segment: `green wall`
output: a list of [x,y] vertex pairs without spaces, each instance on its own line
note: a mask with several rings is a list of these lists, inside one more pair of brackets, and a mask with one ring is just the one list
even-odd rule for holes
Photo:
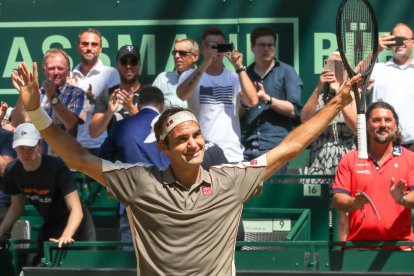
[[[324,60],[329,53],[336,50],[335,25],[336,11],[340,1],[336,0],[159,0],[75,0],[67,1],[45,0],[2,0],[0,6],[0,100],[5,100],[13,104],[17,96],[11,85],[10,77],[11,71],[23,60],[30,63],[34,61],[41,62],[43,54],[49,47],[63,47],[68,53],[75,64],[79,62],[76,46],[77,34],[85,27],[97,27],[104,36],[104,48],[101,57],[105,64],[113,65],[117,49],[128,42],[139,46],[143,60],[141,79],[143,83],[150,83],[159,72],[173,69],[173,61],[170,52],[175,38],[185,36],[200,40],[201,31],[207,26],[220,26],[228,35],[229,40],[235,43],[236,47],[244,53],[247,65],[253,60],[249,47],[249,34],[254,27],[264,25],[274,27],[278,36],[276,54],[281,60],[294,66],[304,82],[303,103],[307,99],[316,84]],[[414,0],[370,0],[377,14],[380,32],[388,32],[395,23],[402,22],[414,26],[414,18],[412,12]],[[379,58],[384,61],[388,52]]]

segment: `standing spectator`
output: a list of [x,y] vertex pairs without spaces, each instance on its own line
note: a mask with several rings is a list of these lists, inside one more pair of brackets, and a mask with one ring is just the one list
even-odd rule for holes
[[121,83],[109,89],[104,90],[97,98],[94,111],[89,128],[89,133],[91,137],[95,138],[102,134],[106,129],[109,131],[113,122],[123,119],[138,113],[139,110],[137,106],[138,105],[139,91],[141,87],[141,83],[139,81],[139,74],[141,66],[140,54],[138,48],[133,45],[125,45],[119,49],[116,60],[116,68],[119,74]]
[[[356,114],[356,106],[354,101],[344,108],[317,139],[312,144],[309,155],[308,172],[309,175],[335,175],[339,162],[343,155],[355,148]],[[337,79],[344,81],[347,76],[345,71],[340,72],[343,76],[336,76],[336,72],[325,67],[321,74],[318,84],[306,103],[301,113],[301,121],[306,122],[328,103],[339,91],[340,86],[344,83],[338,81]],[[338,230],[337,234],[338,240],[343,241],[346,239],[348,224],[348,215],[346,212],[338,211],[337,222],[338,220]],[[306,183],[319,184],[326,184],[331,185],[331,179],[309,179]],[[338,52],[334,52],[329,56],[328,61],[342,61]],[[332,212],[330,211],[331,220],[332,222]]]
[[[232,163],[241,162],[243,159],[243,147],[240,142],[240,123],[238,109],[240,100],[245,106],[256,106],[258,99],[256,91],[246,72],[246,68],[243,64],[243,58],[242,54],[234,50],[230,53],[219,53],[216,45],[225,43],[225,35],[219,28],[208,28],[203,31],[202,38],[202,45],[201,50],[204,58],[203,62],[198,68],[188,70],[181,75],[179,85],[177,88],[177,95],[182,101],[187,100],[189,108],[194,112],[198,120],[205,139],[217,144],[223,150],[228,161]],[[235,68],[236,73],[231,72],[223,66],[223,56],[226,56]]]
[[[301,106],[301,96],[302,82],[298,75],[292,67],[276,59],[274,55],[276,39],[275,33],[271,28],[263,27],[258,27],[253,30],[250,37],[251,45],[251,49],[254,54],[254,62],[248,67],[247,72],[251,80],[256,86],[259,99],[259,105],[252,107],[245,107],[244,114],[241,119],[242,139],[243,146],[245,147],[244,156],[244,160],[250,160],[259,156],[266,152],[280,143],[293,128],[292,120],[300,114]],[[278,173],[283,174],[288,169],[286,164]]]
[[[308,167],[309,167],[308,175],[334,175],[340,160],[343,155],[355,148],[356,115],[356,106],[354,101],[350,105],[346,106],[343,110],[329,125],[324,131],[313,143],[311,147]],[[342,83],[338,82],[334,71],[325,68],[321,74],[318,84],[306,103],[301,113],[301,121],[304,122],[308,120],[323,107],[337,94]],[[335,52],[329,56],[328,60],[337,61],[342,61],[338,52]],[[331,180],[327,179],[315,179],[311,182],[319,184],[331,184]]]
[[[414,48],[413,31],[409,26],[403,23],[398,23],[392,28],[391,33],[382,35],[379,39],[379,47],[380,51],[390,47],[393,56],[386,63],[377,63],[374,67],[371,77],[374,81],[373,85],[372,102],[383,101],[392,105],[397,112],[401,121],[401,129],[403,140],[401,144],[407,148],[411,148],[414,142],[414,111],[413,107],[414,103],[414,64],[412,52]],[[397,42],[395,37],[400,37],[402,41],[401,45],[393,46]]]
[[165,102],[166,107],[174,105],[175,106],[187,107],[187,101],[182,101],[177,95],[176,91],[178,84],[179,78],[183,72],[195,67],[196,62],[198,61],[199,55],[199,47],[197,42],[189,38],[181,38],[175,40],[174,49],[171,54],[174,56],[175,71],[169,72],[163,72],[158,75],[154,80],[153,85],[161,89],[164,94]]
[[92,138],[89,134],[89,126],[94,109],[97,97],[106,89],[108,89],[120,83],[120,78],[116,68],[105,66],[99,58],[99,55],[102,50],[102,40],[101,33],[96,29],[92,28],[88,28],[79,33],[77,48],[80,55],[81,61],[73,70],[73,82],[87,92],[88,103],[88,111],[87,118],[84,124],[80,126],[78,130],[77,139],[81,144],[83,146],[92,152],[96,152],[106,137],[106,131],[96,138]]
[[[411,210],[414,206],[414,159],[414,153],[400,146],[401,138],[398,115],[392,106],[384,102],[375,102],[368,107],[366,113],[368,149],[369,159],[357,159],[358,151],[354,150],[345,155],[340,161],[332,189],[334,207],[341,211],[349,212],[349,231],[346,241],[413,241],[414,237],[411,226],[412,222]],[[367,197],[362,196],[361,191],[368,195],[376,207],[379,216],[376,216],[374,209],[368,203]],[[407,247],[402,245],[402,249]]]
[[[72,136],[76,138],[78,126],[84,123],[86,119],[87,109],[87,105],[85,93],[81,88],[68,84],[67,81],[70,75],[70,61],[66,52],[61,49],[51,48],[44,55],[42,68],[45,78],[41,88],[41,96],[40,94],[41,105],[57,125],[69,133]],[[53,153],[46,143],[42,142],[42,152],[48,154],[53,155]],[[20,109],[22,105],[18,104],[15,108]],[[21,110],[15,112],[19,112],[16,114],[21,114]],[[15,70],[13,74],[17,73]]]
[[45,221],[38,235],[38,247],[39,253],[35,259],[34,264],[38,263],[42,254],[43,242],[47,240],[57,242],[59,247],[65,244],[71,243],[75,240],[91,241],[95,240],[95,231],[91,216],[87,210],[81,203],[72,174],[60,158],[52,156],[41,154],[41,138],[40,134],[31,123],[22,123],[15,129],[13,140],[13,147],[16,151],[18,159],[8,164],[4,173],[5,190],[11,197],[11,204],[3,221],[0,226],[0,238],[15,223],[23,212],[26,199],[33,204]]

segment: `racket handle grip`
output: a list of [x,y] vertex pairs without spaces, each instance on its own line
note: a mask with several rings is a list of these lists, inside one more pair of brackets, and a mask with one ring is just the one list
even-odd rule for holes
[[367,145],[367,141],[366,126],[365,114],[358,114],[357,117],[357,138],[358,158],[361,159],[368,159]]

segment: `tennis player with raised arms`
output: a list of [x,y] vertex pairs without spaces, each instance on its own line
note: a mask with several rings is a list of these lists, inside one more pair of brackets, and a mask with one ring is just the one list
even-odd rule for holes
[[319,135],[332,119],[348,104],[352,101],[351,86],[362,78],[358,75],[346,82],[339,94],[311,119],[290,133],[280,145],[254,160],[233,165],[212,166],[208,172],[201,168],[204,152],[204,140],[198,123],[195,117],[189,110],[180,108],[167,109],[160,117],[155,126],[155,134],[160,148],[171,161],[170,167],[165,170],[159,171],[154,167],[135,164],[112,163],[92,155],[75,140],[53,124],[51,120],[39,105],[39,95],[37,65],[33,63],[33,74],[31,74],[26,64],[22,63],[19,67],[20,74],[13,77],[20,87],[20,96],[31,120],[47,142],[69,167],[84,173],[103,185],[119,200],[126,205],[132,226],[135,246],[141,275],[235,275],[234,256],[236,233],[244,203],[254,195],[261,193],[263,182],[283,165],[296,156]]

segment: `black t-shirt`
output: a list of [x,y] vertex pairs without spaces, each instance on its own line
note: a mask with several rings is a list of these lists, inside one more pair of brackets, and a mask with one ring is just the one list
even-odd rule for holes
[[5,192],[10,195],[24,194],[26,198],[40,213],[48,224],[53,223],[60,224],[67,221],[69,215],[69,211],[64,200],[64,196],[76,190],[77,188],[70,170],[59,157],[46,155],[42,155],[42,161],[40,167],[35,171],[29,172],[25,171],[20,161],[17,159],[7,165],[4,175]]
[[[105,113],[108,109],[108,104],[110,97],[115,90],[119,88],[119,84],[115,86],[110,88],[106,90],[105,90],[97,97],[94,110],[94,114],[97,113]],[[129,112],[126,110],[121,106],[121,108],[114,113],[107,127],[107,130],[110,130],[112,125],[115,121],[118,121],[126,118],[130,116]],[[133,99],[132,100],[135,106],[138,106],[139,94],[139,89],[136,91],[134,91]]]

